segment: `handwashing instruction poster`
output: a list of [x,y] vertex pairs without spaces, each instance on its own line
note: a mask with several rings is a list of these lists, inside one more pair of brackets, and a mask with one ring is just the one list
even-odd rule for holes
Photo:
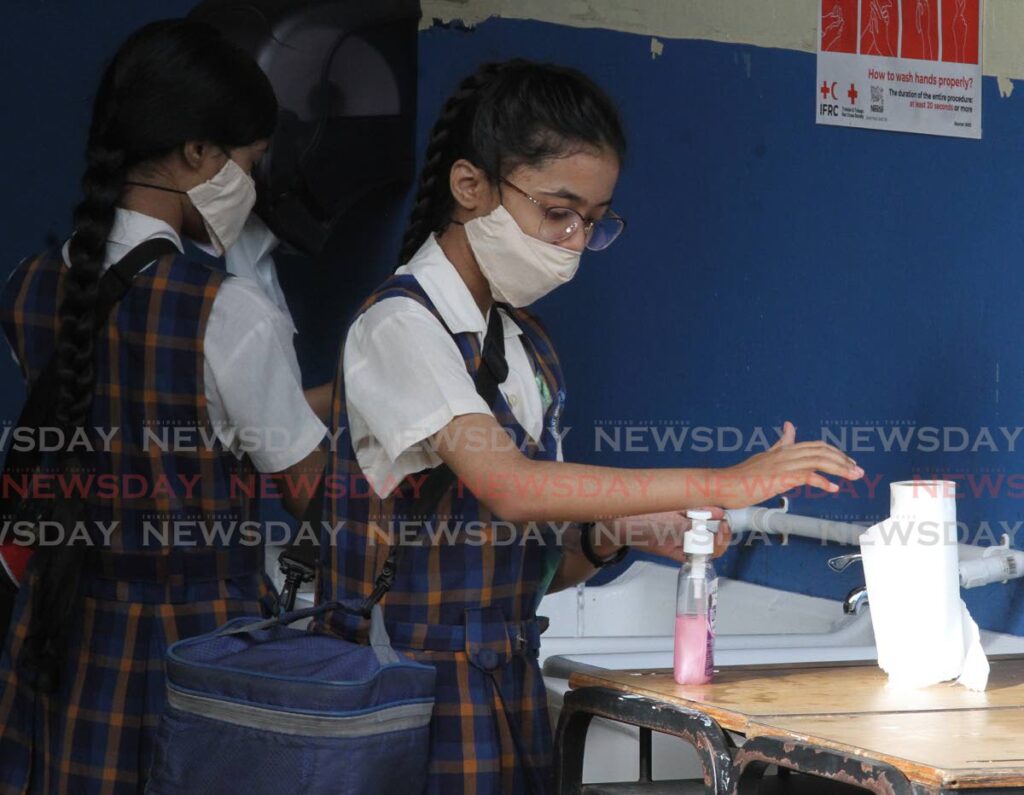
[[818,41],[816,118],[819,124],[845,126],[981,139],[982,132],[981,82],[982,0],[821,0]]

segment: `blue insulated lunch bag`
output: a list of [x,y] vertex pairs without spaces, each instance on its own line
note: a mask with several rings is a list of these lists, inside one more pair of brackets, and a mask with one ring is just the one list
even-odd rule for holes
[[371,613],[370,645],[356,644],[337,637],[289,628],[289,624],[336,609],[359,612],[350,605],[333,602],[266,620],[240,617],[214,632],[178,642],[167,651],[167,701],[158,731],[147,795],[243,793],[247,795],[416,795],[425,788],[429,750],[429,724],[434,703],[435,670],[396,654],[387,635],[380,606],[375,604]]

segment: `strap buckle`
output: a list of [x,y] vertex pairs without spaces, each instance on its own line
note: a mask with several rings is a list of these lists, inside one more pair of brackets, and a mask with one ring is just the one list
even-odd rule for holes
[[278,560],[279,569],[285,577],[285,582],[278,600],[278,613],[283,614],[294,610],[299,589],[303,585],[314,581],[316,574],[316,564],[303,559],[301,553],[297,554],[294,548],[290,548],[281,554]]
[[513,650],[513,654],[522,654],[527,649],[527,639],[523,629],[522,623],[517,623],[515,626],[515,635],[512,640]]
[[379,575],[376,580],[374,589],[362,604],[361,611],[364,618],[370,618],[372,609],[390,590],[394,582],[397,569],[397,558],[400,547],[396,546],[392,548]]

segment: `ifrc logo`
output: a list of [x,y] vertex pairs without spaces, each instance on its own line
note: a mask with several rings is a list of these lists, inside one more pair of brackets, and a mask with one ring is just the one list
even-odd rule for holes
[[821,95],[821,101],[818,107],[818,113],[819,117],[838,117],[840,107],[836,90],[839,81],[833,81],[823,80],[822,85],[818,89]]

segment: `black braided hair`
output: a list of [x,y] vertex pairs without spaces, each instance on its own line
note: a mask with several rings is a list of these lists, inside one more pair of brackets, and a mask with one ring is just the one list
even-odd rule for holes
[[565,67],[516,59],[504,62],[487,64],[462,81],[446,102],[432,130],[409,221],[403,239],[399,260],[401,264],[407,263],[431,234],[441,232],[450,223],[455,204],[449,185],[450,167],[462,157],[480,167],[493,181],[522,165],[536,165],[554,157],[564,156],[581,147],[608,148],[622,162],[627,148],[620,116],[613,102],[595,83],[579,71]]
[[[86,167],[81,183],[83,197],[73,212],[74,231],[69,248],[70,266],[58,312],[59,328],[56,346],[59,380],[54,420],[66,432],[87,426],[95,387],[96,305],[108,238],[128,173],[134,168],[158,162],[191,141],[209,142],[227,150],[270,137],[276,120],[277,104],[270,83],[250,56],[226,41],[214,28],[192,20],[167,20],[149,24],[135,33],[121,46],[104,73],[95,98],[86,151]],[[29,630],[25,645],[25,661],[34,669],[39,690],[54,690],[75,618],[79,581],[85,554],[84,546],[64,544],[39,548],[36,555]],[[53,505],[52,519],[62,524],[66,540],[76,524],[87,515],[81,500],[59,500]],[[62,450],[56,464],[66,473],[86,464],[74,454]]]
[[470,109],[478,100],[482,89],[506,66],[518,62],[484,64],[474,73],[464,79],[445,103],[434,126],[426,149],[411,215],[404,235],[399,257],[400,263],[408,262],[431,233],[441,231],[454,203],[449,189],[448,178],[451,167],[458,158],[455,153],[463,148],[471,116]]

